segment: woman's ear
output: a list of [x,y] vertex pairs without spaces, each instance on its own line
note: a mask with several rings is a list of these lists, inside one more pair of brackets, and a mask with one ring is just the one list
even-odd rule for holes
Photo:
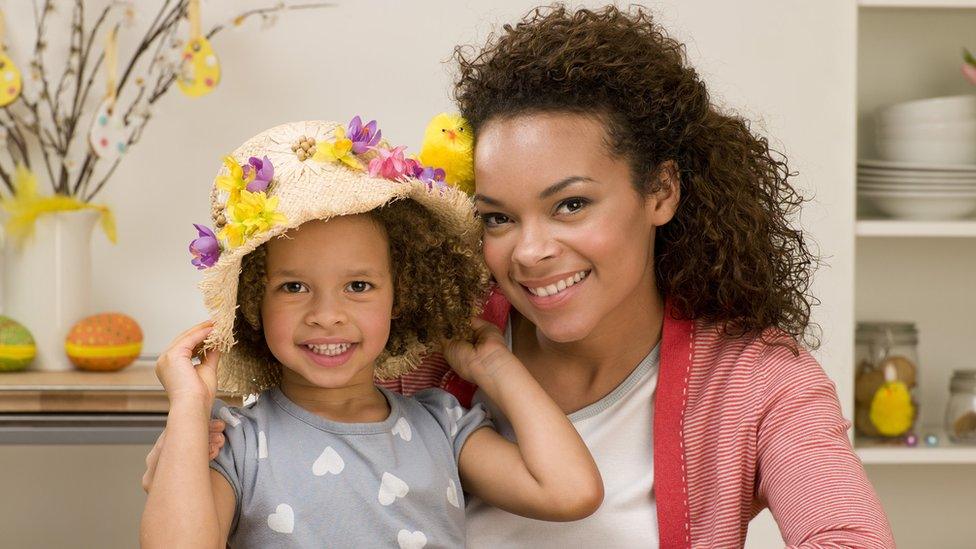
[[645,198],[645,206],[650,223],[655,226],[662,226],[669,222],[673,217],[680,201],[680,174],[676,162],[671,159],[660,164],[658,168],[652,176],[655,180],[650,183],[649,188],[653,189]]

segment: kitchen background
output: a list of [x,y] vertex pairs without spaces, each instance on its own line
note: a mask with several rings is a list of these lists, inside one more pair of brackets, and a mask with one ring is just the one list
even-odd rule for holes
[[[900,547],[973,547],[976,543],[976,447],[951,444],[942,424],[953,370],[976,368],[971,350],[976,342],[976,223],[975,219],[910,221],[885,218],[877,207],[900,208],[911,197],[901,216],[919,214],[910,204],[927,200],[933,215],[971,195],[973,168],[943,169],[951,158],[910,158],[935,168],[905,182],[897,154],[943,154],[948,147],[930,147],[946,131],[964,132],[947,139],[976,151],[976,136],[964,133],[976,118],[965,106],[922,106],[922,118],[883,127],[893,141],[910,141],[886,160],[878,155],[896,145],[877,143],[877,109],[910,100],[976,93],[961,71],[963,46],[976,48],[976,1],[876,0],[746,0],[734,3],[688,0],[645,3],[672,33],[687,44],[689,58],[705,78],[716,102],[749,118],[790,160],[798,184],[814,198],[798,219],[826,258],[813,287],[822,302],[814,317],[823,329],[823,347],[815,354],[836,383],[845,415],[854,420],[856,407],[869,408],[878,386],[867,385],[868,399],[855,402],[857,321],[913,322],[919,341],[896,352],[912,356],[915,383],[903,378],[920,410],[915,445],[858,441],[859,452],[886,509]],[[332,8],[283,14],[270,29],[253,20],[212,40],[224,73],[214,93],[194,100],[172,91],[158,103],[141,142],[130,151],[97,201],[111,205],[117,219],[118,243],[112,246],[98,230],[91,239],[92,275],[91,312],[120,311],[138,320],[144,333],[143,355],[159,353],[179,331],[206,316],[195,286],[200,274],[189,264],[186,243],[195,236],[191,223],[208,218],[207,190],[221,158],[247,136],[284,121],[317,118],[345,120],[357,113],[381,121],[384,133],[416,153],[428,118],[450,108],[451,52],[458,43],[480,43],[495,27],[516,20],[536,1],[411,1],[336,1]],[[0,440],[20,442],[0,444],[0,545],[14,547],[134,547],[144,496],[139,485],[149,444],[30,444],[31,430],[19,429],[10,414],[0,417]],[[32,2],[0,1],[7,22],[6,43],[13,58],[26,59],[34,44]],[[202,3],[204,28],[224,20],[258,1],[207,0]],[[750,525],[749,548],[782,546],[775,524],[766,512]],[[137,25],[148,26],[161,0],[136,2]],[[883,380],[886,337],[874,345]],[[0,402],[12,397],[2,387],[16,374],[0,374]],[[90,15],[109,2],[85,1]],[[119,36],[123,60],[127,49],[125,29]],[[54,1],[62,12],[70,12],[71,2]],[[881,159],[882,163],[858,165],[858,159]],[[961,127],[949,130],[940,115]]]

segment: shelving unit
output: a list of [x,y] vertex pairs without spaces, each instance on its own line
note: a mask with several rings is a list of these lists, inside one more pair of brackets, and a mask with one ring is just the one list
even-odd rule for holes
[[856,236],[862,238],[976,238],[976,220],[952,221],[912,221],[888,219],[863,219],[856,222]]
[[929,465],[952,464],[976,464],[976,445],[968,445],[956,444],[950,441],[946,433],[939,427],[932,427],[927,429],[923,428],[919,432],[923,434],[937,434],[939,445],[931,447],[927,446],[923,440],[919,440],[917,446],[909,447],[896,443],[883,443],[862,439],[854,439],[858,454],[865,465],[902,464],[920,464]]

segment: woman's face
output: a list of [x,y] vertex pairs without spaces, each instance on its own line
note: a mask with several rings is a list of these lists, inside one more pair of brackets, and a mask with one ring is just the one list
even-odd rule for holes
[[490,120],[477,135],[475,155],[476,205],[485,225],[484,252],[487,264],[509,301],[551,341],[562,343],[583,340],[609,318],[624,322],[646,305],[655,290],[653,256],[655,227],[670,220],[677,202],[677,190],[642,197],[633,186],[629,162],[610,153],[604,123],[597,117],[566,113],[542,113]]

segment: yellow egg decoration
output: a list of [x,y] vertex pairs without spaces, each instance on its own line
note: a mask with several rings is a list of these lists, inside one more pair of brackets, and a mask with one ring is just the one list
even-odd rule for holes
[[142,349],[143,335],[138,323],[129,316],[119,313],[104,313],[82,319],[73,327],[66,338],[65,349],[68,357],[75,366],[83,370],[100,371],[112,371],[121,369],[131,364],[139,355]]
[[34,340],[30,332],[21,324],[8,317],[0,316],[0,372],[6,372],[23,370],[28,367],[36,355],[36,349]]
[[5,107],[13,102],[19,97],[22,87],[22,78],[20,72],[6,52],[0,49],[0,108]]
[[220,79],[220,68],[218,59],[206,37],[198,36],[189,41],[182,54],[180,68],[177,78],[177,83],[181,91],[185,94],[192,97],[200,97],[213,91]]

